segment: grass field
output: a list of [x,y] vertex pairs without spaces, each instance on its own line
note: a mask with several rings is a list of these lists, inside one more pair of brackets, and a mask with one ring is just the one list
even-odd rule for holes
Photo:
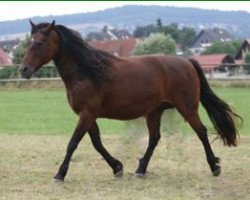
[[[0,92],[0,133],[15,134],[61,134],[59,135],[71,134],[77,121],[77,117],[71,110],[67,102],[65,92],[62,90],[2,90]],[[215,91],[233,107],[243,118],[245,122],[240,132],[243,134],[250,134],[250,124],[246,122],[250,121],[250,116],[248,113],[250,109],[250,93],[249,88],[216,88]],[[125,122],[110,120],[98,120],[102,133],[107,134],[113,133],[118,134],[130,131],[138,132],[143,127],[145,127],[144,120],[137,120],[136,123],[130,122]],[[193,132],[176,111],[167,111],[162,121],[162,128],[164,132],[177,132],[188,133]],[[200,111],[202,119],[210,129],[211,125],[206,114],[202,108]]]
[[[138,158],[142,156],[147,146],[147,133],[143,119],[136,120],[131,122],[125,122],[110,120],[99,120],[104,144],[111,153],[124,164],[124,176],[120,179],[114,178],[110,169],[105,162],[92,146],[89,137],[86,135],[73,157],[68,174],[63,185],[56,185],[50,182],[56,172],[63,158],[68,141],[75,126],[77,118],[68,106],[64,90],[46,90],[30,89],[0,90],[0,199],[16,200],[75,200],[79,199],[110,200],[122,199],[127,200],[190,200],[208,199],[213,200],[234,200],[239,199],[248,200],[250,188],[250,173],[249,169],[250,163],[250,126],[249,103],[250,95],[249,88],[215,88],[216,93],[228,102],[244,119],[244,126],[240,129],[241,143],[237,148],[228,148],[223,146],[220,140],[216,140],[212,144],[215,154],[222,159],[222,173],[220,177],[213,177],[207,164],[203,148],[197,137],[189,127],[175,111],[167,111],[162,120],[162,138],[149,165],[148,174],[145,179],[139,179],[132,176],[138,164]],[[207,126],[212,128],[203,108],[200,112],[203,120]],[[210,135],[210,141],[214,139],[215,135]]]

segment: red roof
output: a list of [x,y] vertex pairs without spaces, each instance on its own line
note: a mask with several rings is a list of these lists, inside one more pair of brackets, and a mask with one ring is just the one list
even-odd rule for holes
[[128,39],[123,39],[107,41],[95,41],[89,42],[89,46],[90,45],[98,49],[100,49],[108,52],[117,56],[126,57],[128,57],[132,55],[134,47],[135,47],[136,43],[136,39],[134,38],[130,38]]
[[11,60],[9,56],[4,50],[0,48],[0,65],[10,65],[11,64]]
[[[227,54],[213,54],[211,55],[207,55],[193,56],[192,58],[198,61],[203,69],[207,70],[212,69],[225,62],[224,61],[224,60],[229,57],[230,58],[232,59],[230,60],[235,60],[232,58]],[[234,61],[232,62],[229,63],[235,63]]]

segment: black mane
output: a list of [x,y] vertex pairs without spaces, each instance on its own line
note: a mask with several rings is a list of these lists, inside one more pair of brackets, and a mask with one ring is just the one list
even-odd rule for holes
[[[59,58],[64,58],[70,55],[74,58],[77,64],[78,72],[80,77],[86,77],[86,76],[92,80],[96,83],[100,82],[108,79],[107,74],[107,69],[113,64],[109,61],[111,57],[112,58],[116,58],[115,56],[107,52],[92,47],[85,42],[81,37],[79,33],[73,30],[61,25],[55,25],[54,30],[60,35],[61,41],[61,45],[59,48],[59,52],[55,61],[56,65],[59,61],[60,63]],[[46,23],[42,23],[37,25],[38,30],[46,27],[50,24]]]

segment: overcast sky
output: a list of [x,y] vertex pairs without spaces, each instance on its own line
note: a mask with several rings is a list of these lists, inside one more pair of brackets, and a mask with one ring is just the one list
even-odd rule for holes
[[165,2],[161,1],[149,1],[145,2],[141,1],[132,2],[118,1],[103,1],[89,2],[85,1],[83,2],[75,1],[65,2],[67,1],[57,2],[50,1],[44,2],[4,2],[0,1],[0,21],[20,19],[36,16],[57,15],[69,14],[74,13],[81,13],[92,12],[121,6],[126,5],[158,5],[165,6],[188,7],[193,7],[207,9],[216,9],[228,11],[234,10],[235,11],[239,10],[244,11],[250,12],[250,2],[241,2],[237,1],[231,2],[218,2],[214,1],[206,2],[208,1],[202,2],[187,1],[179,2],[169,1]]

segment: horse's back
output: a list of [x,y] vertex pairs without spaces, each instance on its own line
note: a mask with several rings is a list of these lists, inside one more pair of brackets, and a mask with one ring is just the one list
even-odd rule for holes
[[[170,96],[179,90],[182,90],[179,92],[184,92],[185,90],[189,91],[191,90],[195,93],[194,89],[199,87],[199,79],[195,70],[192,64],[188,59],[176,56],[166,55],[160,55],[156,56],[144,56],[134,57],[130,58],[130,62],[134,62],[134,64],[130,67],[133,68],[134,74],[140,73],[145,78],[145,82],[150,80],[151,84],[154,84],[164,88],[164,92],[166,97]],[[129,70],[128,66],[126,67],[128,71]]]

